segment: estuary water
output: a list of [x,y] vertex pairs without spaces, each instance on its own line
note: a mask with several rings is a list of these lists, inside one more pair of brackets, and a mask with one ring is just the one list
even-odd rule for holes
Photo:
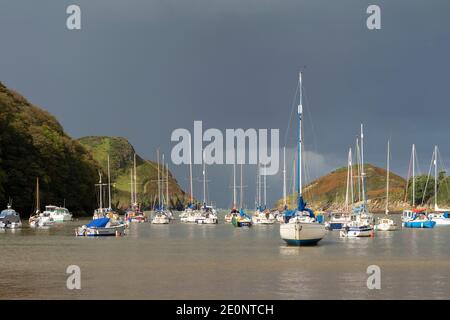
[[[5,299],[23,298],[28,299],[448,299],[450,295],[450,227],[437,227],[433,229],[402,229],[391,232],[379,232],[372,238],[348,239],[339,238],[339,231],[332,231],[315,247],[287,247],[279,236],[279,225],[236,228],[229,224],[223,224],[223,218],[218,225],[197,225],[181,224],[178,220],[169,225],[132,224],[124,237],[90,238],[75,238],[74,228],[87,222],[81,220],[63,224],[47,229],[31,229],[24,223],[23,230],[11,231],[0,231],[0,298]],[[69,290],[66,286],[67,277],[66,270],[69,265],[78,265],[81,271],[81,290]],[[381,289],[369,290],[366,283],[368,278],[367,269],[370,264],[381,267]],[[393,216],[400,223],[400,216]]]

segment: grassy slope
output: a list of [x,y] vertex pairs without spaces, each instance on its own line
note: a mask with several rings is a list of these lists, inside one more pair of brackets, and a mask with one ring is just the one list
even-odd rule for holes
[[[130,173],[133,166],[134,148],[125,138],[117,137],[103,137],[91,136],[79,139],[79,142],[87,148],[102,167],[104,172],[107,172],[107,155],[110,154],[110,162],[112,182],[114,183],[114,190],[113,203],[119,208],[123,209],[129,206],[130,200]],[[143,159],[138,155],[136,156],[137,174],[137,184],[138,200],[146,207],[151,206],[157,195],[157,184],[158,176],[157,163]],[[172,205],[174,205],[185,202],[185,194],[178,184],[176,180],[169,171],[169,197]],[[162,174],[162,168],[160,168]]]

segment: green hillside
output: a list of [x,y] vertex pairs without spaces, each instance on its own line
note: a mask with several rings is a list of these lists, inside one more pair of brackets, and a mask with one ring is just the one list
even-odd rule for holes
[[[108,153],[110,157],[111,179],[114,184],[113,191],[113,205],[120,209],[126,209],[130,203],[130,176],[133,165],[133,159],[135,151],[132,145],[124,138],[118,137],[91,136],[80,138],[78,141],[91,153],[94,158],[101,166],[104,172],[107,172],[107,159]],[[151,207],[157,200],[157,193],[158,168],[157,163],[144,159],[138,155],[136,156],[137,174],[137,185],[138,201],[146,208]],[[169,197],[171,206],[176,207],[181,207],[187,199],[185,194],[178,184],[176,180],[169,171]],[[160,174],[162,175],[163,171],[160,167]],[[106,174],[103,179],[106,181]]]
[[[343,207],[345,203],[347,174],[347,167],[343,167],[329,173],[315,180],[304,187],[304,197],[314,208],[333,209]],[[386,170],[369,164],[365,164],[364,168],[366,175],[365,183],[366,191],[369,201],[369,206],[372,210],[377,211],[384,210],[386,195]],[[398,211],[406,205],[403,201],[405,193],[406,183],[405,179],[391,172],[390,175],[390,211]],[[358,202],[357,166],[353,165],[354,197],[355,202]],[[295,202],[295,197],[291,195],[288,198],[288,203],[291,207]],[[283,204],[283,199],[279,199],[278,205]]]
[[13,203],[13,207],[20,213],[25,216],[29,215],[34,209],[34,202],[36,177],[40,177],[41,199],[41,205],[52,204],[62,205],[65,201],[66,206],[75,213],[90,212],[95,206],[95,199],[94,184],[97,180],[97,164],[83,146],[69,137],[55,118],[47,112],[33,105],[18,93],[9,89],[0,82],[0,207],[4,208],[11,197]]

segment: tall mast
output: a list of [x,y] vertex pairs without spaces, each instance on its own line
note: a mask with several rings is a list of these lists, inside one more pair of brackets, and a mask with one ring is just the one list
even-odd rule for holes
[[135,203],[134,198],[134,193],[133,189],[134,191],[133,182],[133,168],[131,168],[130,173],[130,195],[131,205],[133,205]]
[[134,198],[136,205],[137,203],[137,178],[136,161],[136,153],[134,153]]
[[258,164],[258,170],[257,174],[258,178],[258,207],[261,207],[262,203],[261,196],[261,168],[259,162]]
[[349,210],[349,197],[350,183],[350,179],[351,161],[351,148],[349,149],[348,158],[348,163],[347,174],[347,178],[345,202],[346,211],[348,212]]
[[36,213],[39,213],[40,211],[40,205],[39,188],[39,177],[37,177],[36,180]]
[[205,206],[206,204],[206,172],[205,159],[205,155],[204,150],[202,155],[203,169],[203,202]]
[[193,201],[193,190],[192,173],[192,159],[191,142],[191,136],[189,136],[189,164],[190,182],[190,202],[192,205]]
[[438,211],[437,198],[437,182],[438,178],[437,167],[437,151],[438,153],[437,145],[435,145],[434,152],[434,166],[435,172],[434,192],[434,206],[436,211]]
[[416,171],[415,166],[416,150],[416,146],[414,143],[412,147],[413,166],[413,192],[412,196],[413,200],[413,207],[417,206],[416,205]]
[[361,179],[360,181],[361,175],[361,169],[360,158],[361,152],[360,154],[359,140],[360,139],[356,138],[356,152],[357,170],[357,174],[358,180],[357,178],[358,192],[358,202],[360,202],[362,198],[361,195]]
[[389,212],[388,206],[389,202],[389,183],[390,165],[390,140],[388,140],[387,153],[387,170],[386,185],[387,183],[386,190],[386,204],[385,213],[388,214]]
[[237,203],[236,202],[236,175],[235,160],[233,163],[233,208],[236,208]]
[[240,167],[240,208],[243,208],[243,167],[241,162]]
[[365,184],[365,180],[364,163],[364,141],[363,124],[361,124],[361,182],[362,194],[364,206],[364,211],[366,211],[367,210],[366,205]]
[[302,160],[301,156],[302,150],[302,133],[301,126],[303,109],[302,104],[302,74],[300,71],[299,76],[299,89],[300,101],[298,107],[298,119],[299,123],[298,136],[298,154],[297,173],[297,177],[298,183],[297,192],[300,198],[302,195],[302,174],[301,169]]
[[161,209],[161,196],[160,179],[160,162],[159,147],[157,150],[157,177],[158,195],[158,209]]
[[293,173],[292,177],[293,181],[292,187],[293,203],[293,207],[295,207],[295,198],[297,198],[293,195],[295,195],[296,183],[296,169],[295,171],[296,163],[295,157],[294,155],[293,166]]
[[103,208],[103,197],[102,180],[102,175],[100,171],[99,172],[99,185],[100,201],[100,208]]
[[267,199],[266,195],[267,197],[266,188],[266,168],[265,166],[263,171],[264,177],[264,206],[266,209],[267,205]]
[[109,153],[107,157],[108,171],[108,197],[109,209],[112,209],[111,200],[111,189],[110,172],[110,162]]
[[286,191],[286,149],[284,146],[283,151],[283,191],[284,207],[286,207],[287,201],[286,196],[287,198]]
[[353,206],[354,198],[353,181],[353,168],[352,149],[350,148],[349,152],[350,176],[350,180],[351,198],[351,202],[350,202]]
[[166,168],[166,209],[169,209],[169,165],[167,161]]

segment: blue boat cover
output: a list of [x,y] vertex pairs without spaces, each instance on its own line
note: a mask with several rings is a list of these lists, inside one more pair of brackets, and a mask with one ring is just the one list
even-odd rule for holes
[[108,218],[98,218],[100,219],[95,219],[90,222],[90,223],[85,226],[90,227],[102,228],[106,226],[110,219]]
[[449,217],[449,213],[448,212],[444,212],[443,217],[444,215],[444,218],[448,219]]
[[302,196],[299,196],[298,199],[298,206],[297,210],[289,210],[285,211],[284,216],[286,224],[290,219],[291,217],[295,216],[296,213],[299,212],[307,211],[308,212],[310,217],[313,218],[315,217],[314,213],[312,209],[306,207],[307,205]]
[[251,217],[245,213],[243,209],[241,207],[240,211],[241,212],[239,212],[241,217],[245,217],[249,219],[251,219]]

